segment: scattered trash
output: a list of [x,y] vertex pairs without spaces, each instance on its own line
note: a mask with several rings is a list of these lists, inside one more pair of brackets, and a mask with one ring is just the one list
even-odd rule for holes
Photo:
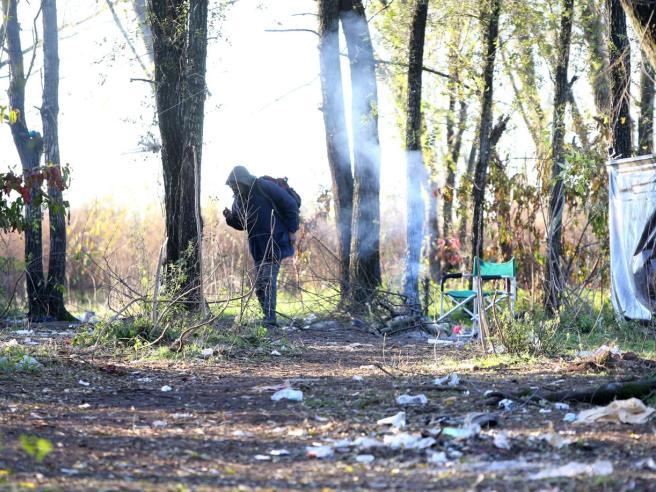
[[94,311],[87,311],[81,316],[80,321],[83,323],[95,323],[99,322],[99,320]]
[[474,424],[478,425],[482,428],[488,428],[495,427],[499,423],[499,419],[498,415],[492,413],[478,412],[474,412],[466,414],[464,421],[464,427],[469,427]]
[[208,358],[213,356],[214,354],[214,349],[212,348],[206,348],[201,351],[201,356],[204,358]]
[[274,449],[268,452],[272,456],[286,456],[290,454],[290,453],[288,450],[284,449]]
[[34,330],[30,329],[26,329],[24,330],[18,330],[11,332],[14,334],[21,336],[25,336],[34,334]]
[[420,434],[398,433],[399,434],[386,435],[383,439],[383,443],[393,449],[414,449],[419,450],[429,448],[437,442],[434,438],[430,437],[423,438]]
[[465,440],[475,436],[479,434],[481,430],[480,426],[476,424],[472,424],[466,427],[442,427],[440,435],[450,437],[456,440]]
[[194,416],[190,413],[173,413],[172,415],[171,413],[171,418],[176,419],[184,419],[191,418]]
[[656,463],[652,457],[650,457],[639,461],[634,464],[634,468],[639,469],[646,468],[651,470],[656,471]]
[[364,454],[362,455],[358,455],[355,457],[355,461],[359,463],[368,464],[373,462],[375,458],[373,455],[368,454]]
[[309,458],[321,459],[326,458],[332,457],[334,454],[334,450],[332,446],[322,445],[320,446],[310,446],[306,447],[306,453]]
[[306,325],[310,325],[317,320],[317,315],[313,313],[312,313],[305,317],[304,322]]
[[282,355],[278,350],[274,350],[269,354],[272,356],[280,356]]
[[442,464],[448,461],[447,456],[445,452],[429,452],[427,456],[427,460],[429,464]]
[[360,382],[364,380],[364,378],[362,376],[356,375],[351,378],[353,379],[351,380]]
[[405,394],[397,397],[395,402],[400,405],[415,406],[420,406],[424,405],[428,402],[427,397],[423,394],[415,395],[413,396]]
[[455,325],[452,330],[452,334],[455,335],[461,335],[463,331],[463,327],[460,325]]
[[447,346],[454,345],[455,342],[450,340],[444,340],[436,338],[429,338],[427,341],[428,344],[439,346]]
[[568,422],[575,422],[577,419],[577,415],[574,413],[570,413],[572,412],[568,413],[564,416],[563,421]]
[[571,441],[563,438],[561,435],[556,432],[550,432],[538,436],[538,439],[546,442],[555,448],[560,449],[572,443]]
[[554,404],[554,408],[558,410],[566,410],[570,409],[570,404],[558,402]]
[[286,388],[278,391],[271,396],[271,400],[276,401],[280,400],[285,399],[292,401],[303,401],[303,392],[299,390],[295,390],[291,388]]
[[368,437],[359,437],[353,441],[352,445],[360,449],[369,449],[375,447],[380,447],[385,445],[382,442],[374,438]]
[[582,411],[576,416],[576,423],[591,423],[599,420],[632,424],[642,424],[647,422],[653,415],[656,409],[647,406],[640,400],[636,398],[631,398],[627,400],[615,400],[605,407],[599,407]]
[[498,407],[501,408],[506,411],[511,411],[515,410],[517,406],[515,402],[513,400],[509,399],[503,399],[498,403]]
[[441,378],[436,378],[433,382],[434,385],[442,385],[452,386],[457,386],[461,383],[458,376],[455,372]]
[[599,347],[593,351],[580,351],[576,352],[576,356],[581,357],[597,357],[603,355],[607,352],[613,355],[620,355],[622,353],[618,347],[614,346],[609,346],[605,344]]
[[268,461],[272,458],[270,457],[271,456],[258,454],[254,456],[254,459],[260,461]]
[[613,466],[610,461],[603,460],[590,464],[575,462],[571,462],[565,465],[546,469],[529,476],[529,479],[534,480],[562,477],[575,477],[583,475],[590,476],[607,476],[613,473]]
[[91,407],[92,406],[88,403],[86,403],[78,405],[78,408],[83,409],[87,409]]
[[539,410],[539,413],[544,414],[548,414],[552,412],[552,410],[550,409],[544,408]]
[[82,380],[79,380],[78,383],[79,384],[83,386],[87,386],[86,387],[90,386],[90,383],[86,381]]
[[36,358],[27,355],[23,355],[23,357],[17,362],[15,366],[17,370],[22,370],[27,371],[39,369],[41,365]]
[[327,422],[330,420],[327,418],[322,416],[316,415],[315,414],[314,419],[318,422]]
[[169,392],[173,390],[173,388],[172,387],[168,385],[165,385],[160,388],[161,393],[162,392]]
[[237,431],[233,431],[232,436],[237,437],[252,437],[253,435],[252,433],[241,430],[235,430]]
[[406,413],[402,411],[392,416],[378,420],[377,423],[379,425],[390,425],[395,428],[399,429],[405,427],[406,423]]
[[61,468],[60,471],[62,474],[67,475],[75,475],[79,474],[79,470],[75,469],[67,468]]
[[499,432],[494,435],[493,443],[496,448],[501,449],[509,450],[511,447],[507,432]]
[[154,428],[162,428],[167,427],[168,423],[166,421],[162,420],[155,420],[157,421],[153,421],[151,425]]

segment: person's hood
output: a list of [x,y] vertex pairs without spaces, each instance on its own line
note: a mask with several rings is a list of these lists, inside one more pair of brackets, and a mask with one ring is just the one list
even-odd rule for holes
[[256,177],[249,172],[245,166],[238,165],[240,166],[236,166],[232,169],[226,182],[227,185],[240,184],[250,186],[256,181]]

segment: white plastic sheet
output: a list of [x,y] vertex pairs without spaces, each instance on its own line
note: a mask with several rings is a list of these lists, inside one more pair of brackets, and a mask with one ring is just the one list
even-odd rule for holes
[[608,164],[609,178],[609,231],[610,237],[612,302],[616,312],[628,318],[639,320],[650,320],[652,316],[650,310],[640,302],[633,269],[635,251],[647,221],[656,209],[656,156],[650,155],[625,159],[613,160]]

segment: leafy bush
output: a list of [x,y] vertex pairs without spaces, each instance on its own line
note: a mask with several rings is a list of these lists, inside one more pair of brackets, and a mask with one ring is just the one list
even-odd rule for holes
[[550,319],[543,311],[534,309],[515,316],[507,310],[499,312],[493,317],[497,335],[499,339],[509,353],[518,355],[525,354],[535,355],[550,354],[557,352],[560,344],[559,332],[561,321],[559,316]]

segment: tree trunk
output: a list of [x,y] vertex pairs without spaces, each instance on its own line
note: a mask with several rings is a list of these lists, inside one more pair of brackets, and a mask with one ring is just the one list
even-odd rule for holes
[[429,197],[429,201],[428,214],[427,218],[429,243],[428,248],[428,254],[430,277],[434,282],[439,282],[441,277],[441,264],[438,243],[440,235],[438,216],[438,198],[440,194],[439,184],[433,176],[429,176],[427,171],[427,190]]
[[25,204],[25,213],[26,227],[24,232],[25,238],[26,285],[28,304],[28,319],[35,321],[41,320],[48,315],[48,311],[42,253],[42,214],[40,206],[41,181],[32,177],[38,170],[43,149],[43,140],[38,133],[30,133],[25,116],[25,90],[26,80],[24,70],[17,7],[17,0],[3,0],[3,14],[6,19],[6,46],[9,58],[10,70],[9,101],[11,109],[17,112],[18,120],[10,126],[12,135],[21,163],[26,184],[31,183],[29,187],[30,196],[36,199]]
[[458,199],[459,203],[456,215],[459,219],[458,237],[460,244],[462,250],[467,243],[468,233],[468,224],[469,206],[473,189],[473,175],[477,158],[477,144],[479,132],[477,127],[471,146],[467,161],[465,172],[461,178],[458,190]]
[[653,133],[654,105],[655,85],[654,80],[655,74],[652,66],[649,60],[643,51],[642,56],[642,65],[640,85],[640,115],[638,123],[638,143],[639,141],[638,153],[642,155],[653,153]]
[[345,115],[339,45],[339,0],[319,0],[319,37],[320,74],[322,93],[322,110],[325,130],[328,161],[331,173],[338,241],[339,275],[341,301],[345,301],[348,294],[352,231],[351,233],[353,210],[353,179],[348,134]]
[[421,108],[423,55],[428,6],[428,0],[417,0],[413,12],[408,54],[408,71],[405,142],[407,165],[407,209],[406,232],[407,244],[405,268],[404,290],[409,307],[420,313],[419,286],[419,274],[424,218],[424,203],[421,191],[421,182],[424,171],[422,153],[422,119]]
[[631,20],[638,35],[637,37],[641,40],[642,47],[652,64],[652,66],[656,66],[656,26],[654,8],[654,0],[621,0],[622,5]]
[[361,0],[340,0],[340,16],[346,41],[351,73],[354,171],[353,228],[352,255],[350,282],[354,301],[357,306],[371,297],[381,282],[380,259],[380,151],[378,133],[378,104],[374,53],[364,8]]
[[608,46],[606,33],[604,28],[603,17],[596,4],[596,0],[585,0],[581,2],[582,8],[581,23],[585,39],[589,47],[590,57],[590,73],[596,107],[599,114],[605,116],[609,116],[611,101],[609,73],[610,73],[610,64],[607,47]]
[[552,178],[549,208],[547,243],[547,260],[545,276],[545,309],[552,314],[557,313],[560,307],[561,299],[561,294],[564,288],[564,280],[561,267],[562,253],[562,219],[565,200],[562,173],[564,161],[563,149],[565,129],[565,112],[570,90],[567,77],[571,40],[573,9],[574,0],[564,0],[561,21],[555,76],[554,109],[552,131]]
[[474,187],[473,191],[474,205],[472,224],[472,261],[475,256],[483,258],[484,225],[483,220],[486,181],[490,154],[490,135],[492,124],[492,114],[494,71],[494,66],[497,48],[498,37],[499,19],[501,8],[501,0],[489,0],[489,10],[483,6],[482,18],[487,20],[483,35],[486,42],[486,49],[484,55],[483,84],[478,152],[479,156],[474,175]]
[[49,314],[57,319],[70,321],[75,319],[65,308],[63,292],[65,284],[66,258],[66,216],[61,187],[61,174],[58,133],[59,93],[59,71],[57,9],[56,0],[42,0],[44,65],[43,72],[43,90],[41,112],[43,130],[44,152],[46,166],[55,168],[49,173],[47,188],[49,200],[48,208],[50,228],[50,246],[46,289]]
[[630,46],[627,34],[626,17],[619,0],[607,0],[610,22],[611,103],[610,122],[612,133],[612,141],[613,155],[618,158],[630,157],[632,153],[631,119],[629,110],[630,98],[630,77],[631,73],[630,60]]
[[148,4],[152,29],[155,67],[156,98],[160,131],[162,139],[162,158],[165,194],[167,248],[165,261],[167,282],[176,289],[181,301],[190,309],[197,309],[203,306],[203,296],[200,290],[201,283],[200,246],[198,231],[202,224],[197,224],[195,189],[201,183],[195,183],[195,158],[199,170],[201,166],[205,92],[205,71],[207,40],[207,2],[203,0],[150,0]]

